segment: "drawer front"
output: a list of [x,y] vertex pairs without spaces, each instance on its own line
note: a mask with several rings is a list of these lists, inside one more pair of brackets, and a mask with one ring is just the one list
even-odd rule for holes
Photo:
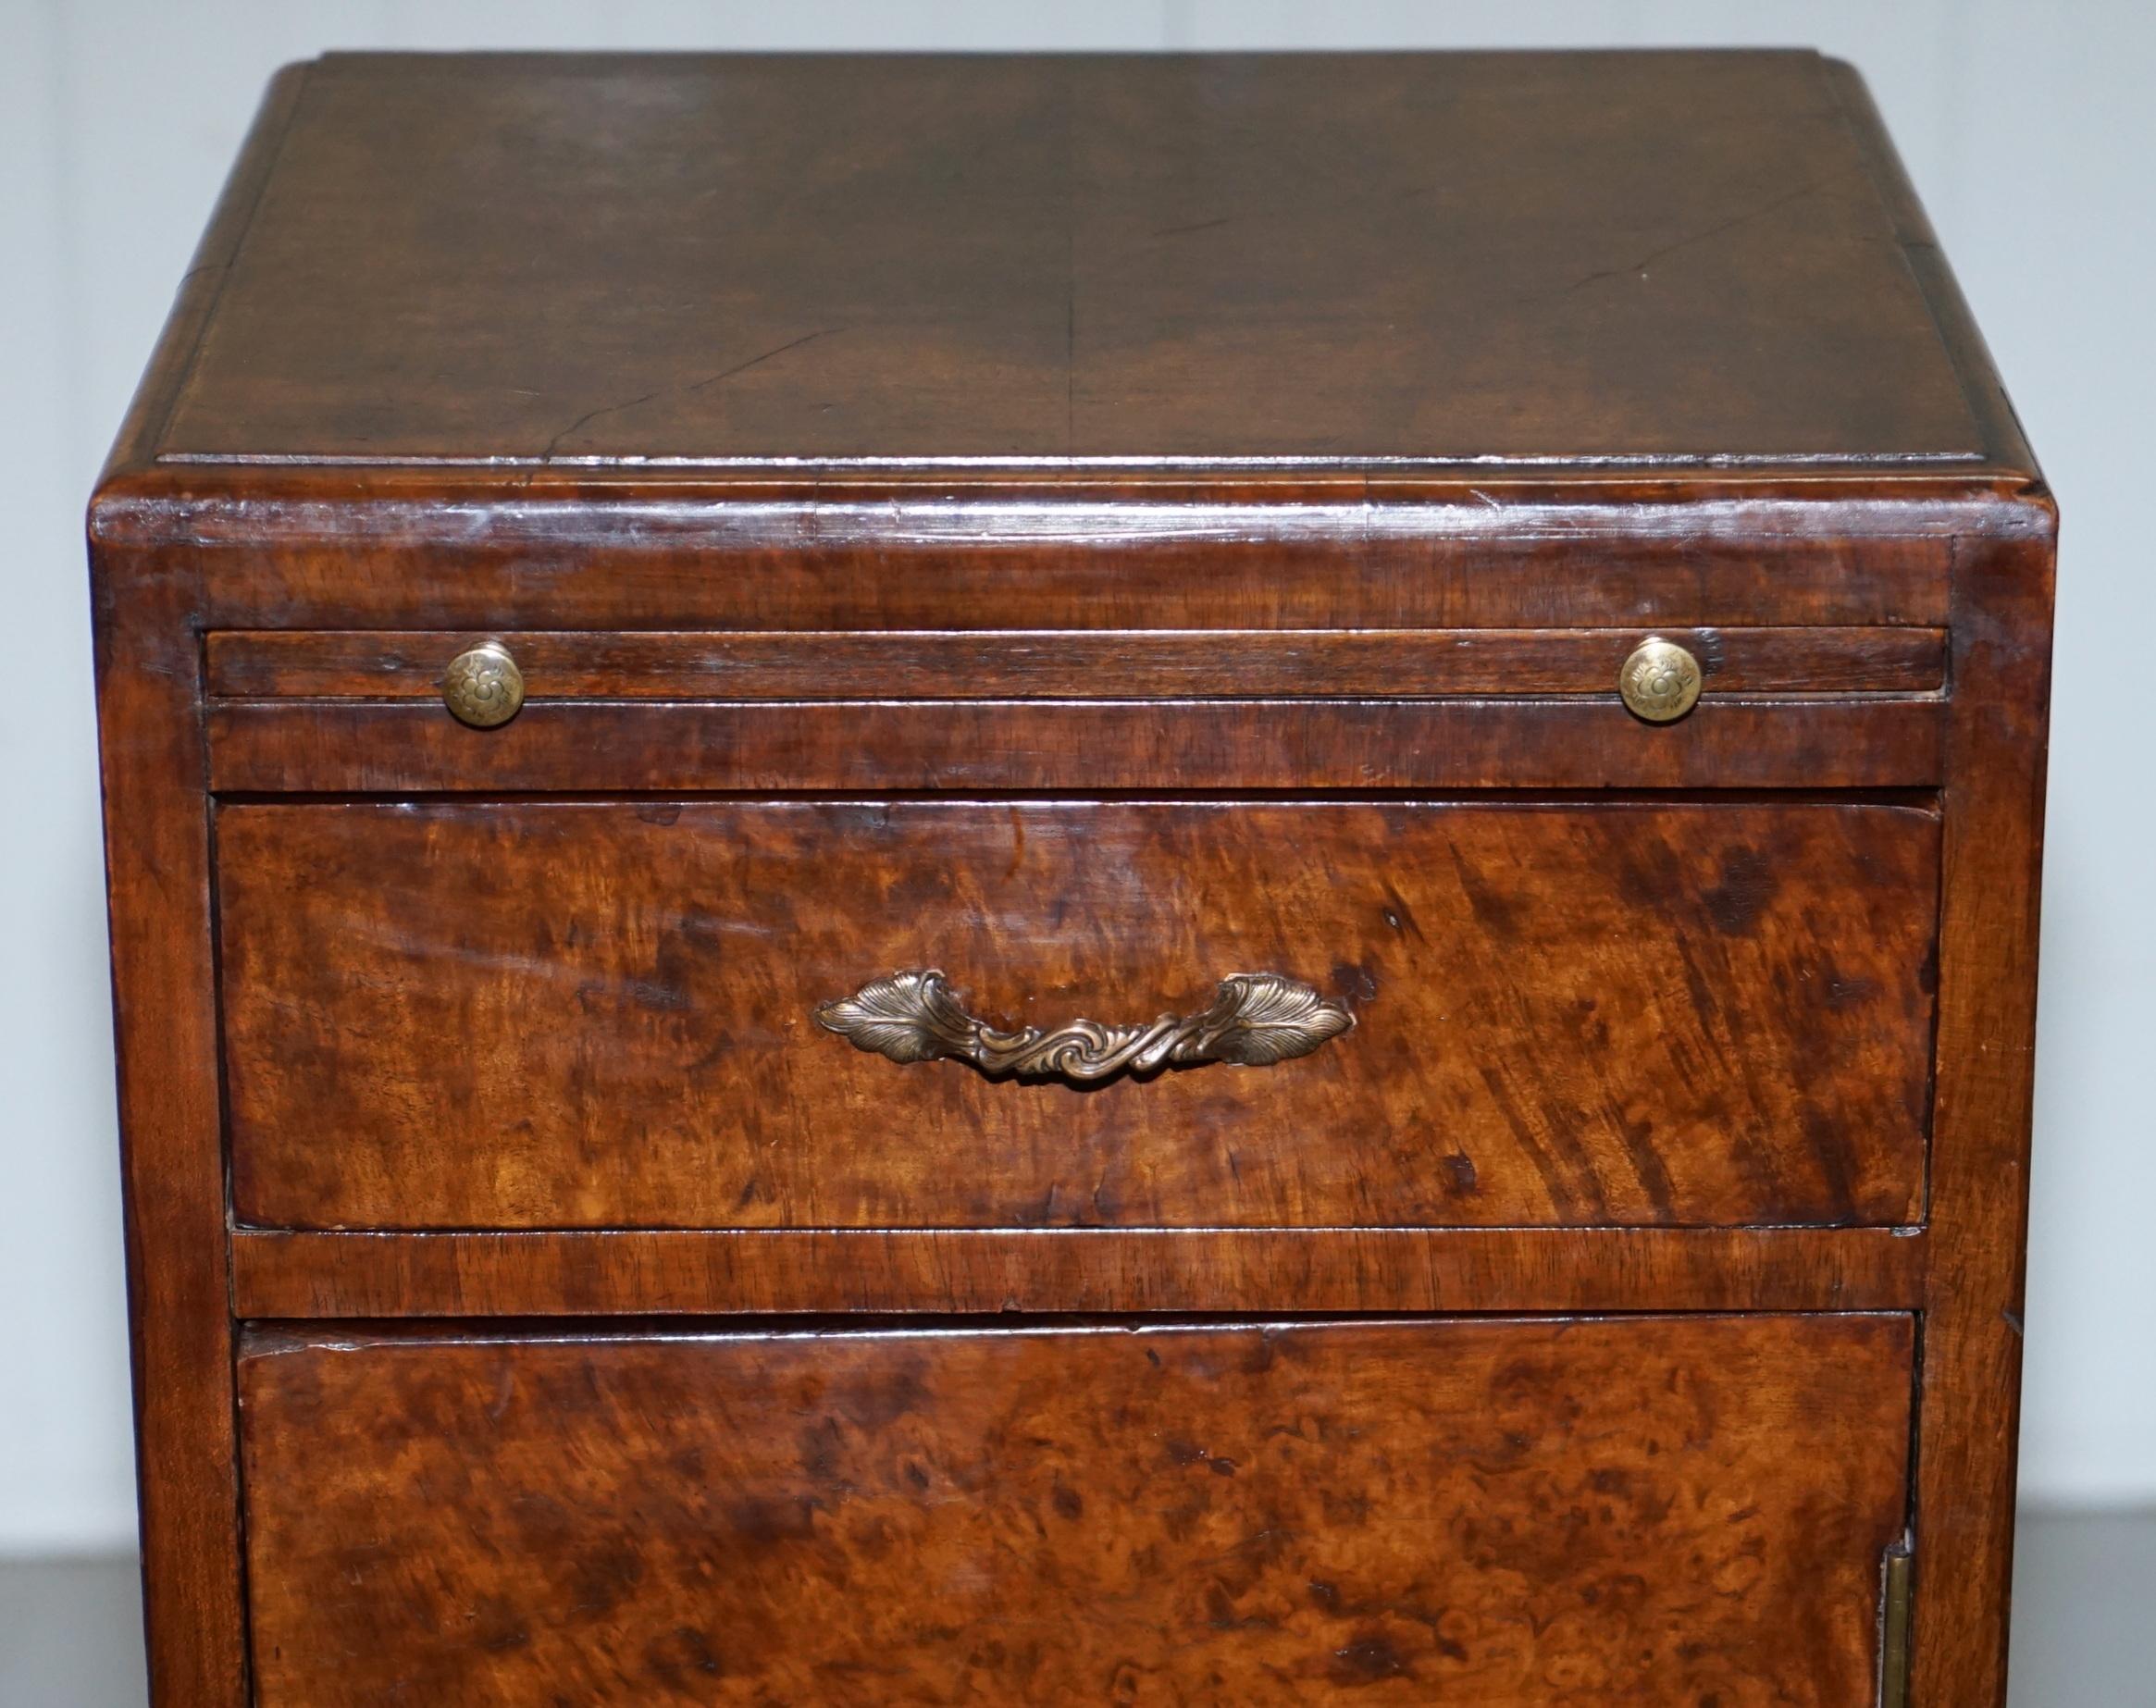
[[1871,1704],[1881,1557],[1904,1528],[1913,1335],[1909,1318],[1849,1316],[1459,1321],[586,1339],[256,1335],[241,1378],[253,1652],[262,1708],[389,1702],[1183,1703],[1362,1702]]
[[[217,830],[234,1204],[244,1223],[283,1227],[1220,1227],[1886,1224],[1922,1211],[1939,831],[1927,809],[1795,801],[1661,804],[902,803],[368,803],[229,805]],[[1273,974],[1305,987],[1307,1054],[1246,1066],[1247,1039],[1207,1034],[1230,974]],[[999,1034],[1084,1020],[1139,1026],[1180,1016],[1121,1071],[1082,1083]],[[985,1071],[957,1059],[897,1061],[865,1046],[949,1034],[964,1020]],[[874,1015],[878,980],[933,968],[948,979],[879,998],[906,1011]],[[819,1005],[859,995],[843,1036],[818,1021]],[[1081,1034],[1077,1069],[1112,1050]]]

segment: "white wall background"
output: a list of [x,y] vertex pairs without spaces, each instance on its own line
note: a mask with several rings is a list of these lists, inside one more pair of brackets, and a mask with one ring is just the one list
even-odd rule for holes
[[81,518],[84,499],[265,80],[277,65],[332,47],[1093,47],[1815,44],[1854,60],[1868,76],[2064,505],[2024,1454],[2026,1495],[2035,1504],[2156,1504],[2156,1111],[2148,1062],[2156,1023],[2156,774],[2146,722],[2156,597],[2147,482],[2156,464],[2156,324],[2148,279],[2156,267],[2156,6],[2105,0],[1496,0],[1495,4],[1244,3],[1216,0],[855,4],[514,0],[0,0],[0,470],[9,529],[0,547],[0,611],[16,613],[0,672],[0,1553],[124,1547],[133,1535],[129,1416],[93,710]]

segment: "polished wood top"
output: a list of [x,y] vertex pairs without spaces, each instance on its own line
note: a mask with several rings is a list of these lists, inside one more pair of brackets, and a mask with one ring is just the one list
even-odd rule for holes
[[175,388],[142,449],[159,461],[726,469],[768,464],[1220,471],[1601,464],[1715,471],[1820,463],[1933,477],[2013,461],[1989,373],[1854,76],[1814,54],[1750,52],[1173,56],[333,56],[297,71],[243,225],[190,353],[171,352]]

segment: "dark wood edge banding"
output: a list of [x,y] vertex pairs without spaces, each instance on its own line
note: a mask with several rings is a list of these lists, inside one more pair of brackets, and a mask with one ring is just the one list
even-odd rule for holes
[[214,880],[199,676],[203,563],[186,548],[126,549],[103,537],[100,517],[132,506],[126,490],[151,459],[306,85],[307,68],[289,67],[272,79],[106,462],[89,519],[132,1370],[143,1581],[154,1588],[143,1612],[148,1694],[157,1704],[237,1708],[250,1701],[239,1462],[211,920]]
[[1934,692],[1944,683],[1945,631],[1933,627],[1819,627],[1331,630],[1010,630],[896,632],[604,632],[445,630],[223,631],[206,637],[208,691],[215,699],[435,699],[447,663],[479,637],[500,641],[517,661],[529,699],[830,700],[898,699],[932,699],[1611,695],[1624,657],[1650,634],[1683,646],[1699,660],[1708,692],[1859,694]]
[[[1202,1334],[1227,1330],[1328,1330],[1404,1322],[1400,1313],[1373,1311],[1306,1311],[1282,1309],[1130,1316],[1097,1312],[1006,1312],[994,1321],[980,1321],[978,1314],[926,1313],[842,1315],[813,1313],[720,1313],[715,1316],[647,1315],[366,1318],[251,1318],[237,1325],[238,1359],[243,1362],[329,1349],[346,1351],[570,1343],[577,1345],[737,1343],[811,1338],[821,1341],[935,1337],[958,1330],[970,1336],[1002,1334],[1050,1337],[1096,1335],[1104,1331],[1146,1334]],[[1559,1331],[1578,1325],[1683,1317],[1702,1321],[1867,1317],[1900,1320],[1915,1341],[1911,1313],[1889,1307],[1828,1306],[1733,1311],[1583,1311],[1564,1313]],[[1551,1313],[1493,1310],[1454,1313],[1427,1320],[1435,1325],[1469,1320],[1485,1327],[1548,1323]]]
[[245,1318],[896,1312],[1536,1312],[1679,1310],[1902,1310],[1923,1300],[1928,1243],[1921,1230],[1325,1230],[720,1231],[480,1232],[237,1231],[233,1236],[235,1312]]
[[2025,480],[2041,484],[2037,461],[2001,386],[1985,341],[1914,190],[1892,138],[1859,70],[1848,61],[1825,56],[1818,62],[1821,78],[1842,110],[1869,163],[1874,186],[1890,213],[1902,254],[1932,315],[1940,340],[1955,365],[1991,466],[2005,471],[2023,471]]
[[[1914,1513],[1915,1572],[1911,1702],[1987,1708],[2005,1702],[2025,1282],[2050,674],[2054,541],[2041,537],[2023,542],[1971,542],[1956,562],[1955,678],[1944,824],[1930,1211],[1935,1256],[1927,1290]],[[2048,504],[2031,502],[2032,513],[2057,526]]]
[[269,79],[255,116],[186,272],[181,276],[165,327],[109,452],[92,507],[92,537],[100,537],[97,520],[110,498],[112,514],[131,512],[131,503],[113,489],[130,476],[150,475],[153,486],[162,434],[192,371],[204,332],[253,221],[313,68],[312,61],[286,65]]
[[208,714],[212,788],[220,793],[607,792],[682,790],[885,791],[1209,789],[1927,787],[1939,781],[1944,701],[1929,697],[1836,700],[1708,699],[1678,724],[1646,726],[1612,696],[1608,700],[1248,701],[564,702],[532,704],[503,727],[474,731],[429,702],[223,701]]
[[[366,489],[309,498],[269,487],[232,498],[116,486],[101,493],[91,527],[106,540],[181,543],[200,558],[210,629],[620,628],[802,631],[1515,628],[1644,625],[1938,625],[1944,622],[1949,540],[2016,525],[2015,506],[1996,495],[1755,497],[1472,488],[1441,502],[1357,494],[1224,500],[1201,494],[1097,494],[1048,489],[966,506],[826,494],[813,501],[609,489],[603,503],[527,493],[403,499],[388,475],[367,477]],[[440,538],[444,514],[485,519]],[[424,607],[410,594],[424,572]]]

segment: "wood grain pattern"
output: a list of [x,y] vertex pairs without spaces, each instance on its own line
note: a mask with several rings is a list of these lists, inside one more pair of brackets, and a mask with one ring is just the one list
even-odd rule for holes
[[1954,782],[1945,795],[1947,896],[1942,925],[1939,1052],[1938,1171],[1932,1202],[1942,1254],[1927,1295],[1918,1525],[1920,1597],[1914,1629],[1914,1704],[1999,1702],[2005,1694],[2023,1328],[2053,558],[2049,543],[2011,550],[1969,550],[1958,569],[1954,672],[1967,697],[1954,709]]
[[1140,476],[1021,484],[985,473],[948,488],[817,471],[785,481],[638,468],[539,475],[514,485],[472,469],[316,470],[148,464],[111,478],[95,526],[117,544],[183,544],[202,555],[211,627],[863,630],[1485,627],[1944,624],[1951,541],[2020,526],[2020,511],[1999,499],[2028,475],[1975,475],[1959,485],[1825,472],[1743,482],[1707,471],[1650,481],[1579,469],[1561,482],[1549,476],[1188,482]]
[[1713,699],[1675,724],[1644,725],[1616,700],[880,701],[827,703],[547,702],[529,706],[504,727],[476,733],[433,703],[218,701],[206,718],[213,788],[221,794],[605,793],[652,791],[937,792],[1462,789],[1904,788],[1936,786],[1942,774],[1943,708],[1936,699],[1880,697],[1859,700]]
[[134,1397],[142,1551],[158,1590],[147,1611],[148,1666],[157,1702],[241,1708],[245,1660],[238,1555],[237,1446],[232,1419],[232,1355],[217,1061],[217,996],[210,921],[211,860],[198,726],[200,698],[185,617],[195,590],[184,555],[163,551],[108,565],[94,616]]
[[[629,699],[753,700],[1332,697],[1386,698],[1572,694],[1611,696],[1622,660],[1649,634],[1645,629],[1453,630],[1388,631],[995,631],[867,634],[725,632],[677,633],[514,631],[495,636],[517,659],[530,699]],[[479,637],[468,631],[225,631],[206,637],[208,693],[220,698],[427,699],[439,696],[445,664]],[[1927,693],[1943,686],[1946,634],[1934,628],[1668,628],[1652,632],[1692,651],[1713,693]]]
[[[328,57],[313,68],[291,137],[167,435],[167,455],[575,464],[596,459],[1194,461],[1969,459],[1984,447],[1866,164],[1866,145],[1810,54],[1023,56]],[[594,224],[564,241],[564,206]]]
[[[1880,1223],[1910,1219],[1922,1203],[1938,822],[1922,809],[1853,805],[1306,806],[1244,804],[464,804],[235,807],[219,815],[220,897],[234,1201],[244,1221],[303,1227],[1260,1225]],[[1274,970],[1313,984],[1358,1013],[1357,1030],[1313,1056],[1267,1069],[1191,1069],[1084,1089],[993,1082],[948,1062],[898,1067],[813,1025],[815,1005],[909,967],[943,967],[998,1024],[1143,1020],[1208,996],[1228,972]]]
[[256,1335],[242,1366],[251,1565],[261,1708],[420,1700],[468,1703],[699,1702],[1314,1702],[1858,1704],[1870,1700],[1879,1554],[1903,1526],[1913,1333],[1906,1317],[1754,1317],[612,1339]]
[[887,1231],[606,1231],[522,1232],[304,1232],[238,1230],[232,1239],[236,1312],[257,1318],[359,1318],[778,1313],[1225,1313],[1265,1300],[1311,1312],[1913,1309],[1926,1298],[1927,1235],[1921,1229],[1571,1230],[1458,1229]]

